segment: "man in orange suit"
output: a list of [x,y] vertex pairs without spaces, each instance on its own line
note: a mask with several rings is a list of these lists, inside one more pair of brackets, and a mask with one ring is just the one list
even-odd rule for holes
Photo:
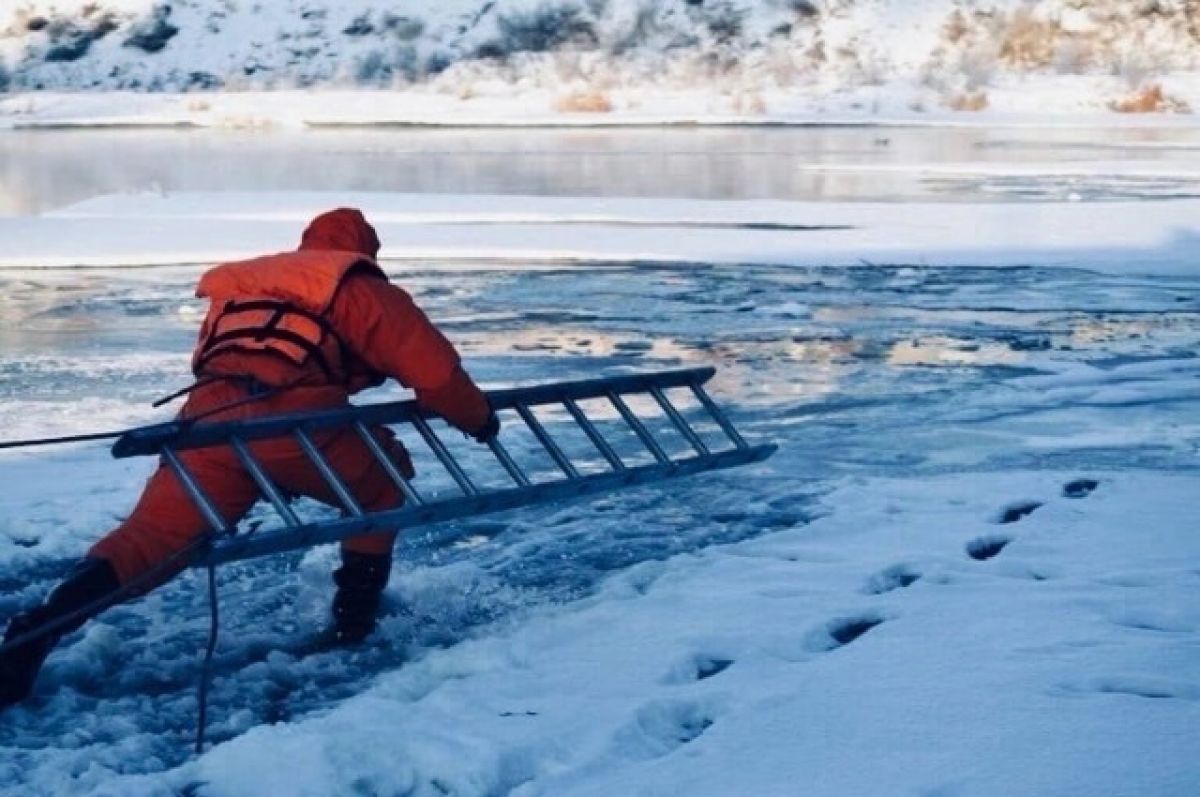
[[[375,261],[380,246],[375,232],[359,210],[342,208],[318,216],[307,226],[298,250],[218,266],[202,276],[196,294],[211,301],[192,360],[196,382],[179,416],[223,421],[347,406],[350,394],[392,378],[414,390],[418,402],[483,443],[498,433],[499,423],[486,398],[462,368],[457,352],[404,291],[390,283]],[[46,657],[59,640],[107,605],[162,584],[187,564],[179,554],[210,528],[171,470],[160,464],[128,519],[96,543],[79,565],[48,596],[43,605],[12,618],[4,638],[10,646],[0,653],[0,709],[27,696]],[[347,539],[342,545],[342,565],[334,572],[333,635],[342,644],[358,643],[374,630],[381,594],[389,578],[394,531],[379,530]],[[403,496],[352,429],[329,431],[317,437],[317,445],[362,507],[373,511],[401,505]],[[229,446],[184,451],[180,457],[228,524],[236,523],[261,496],[257,485]],[[282,438],[253,442],[251,450],[281,490],[338,505],[338,500],[294,440]],[[372,431],[406,477],[414,474],[407,452],[385,427]]]

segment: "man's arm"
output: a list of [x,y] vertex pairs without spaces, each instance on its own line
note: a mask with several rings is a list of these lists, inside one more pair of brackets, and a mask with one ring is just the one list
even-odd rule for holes
[[331,323],[358,357],[374,370],[398,380],[401,384],[414,390],[418,402],[468,434],[479,435],[492,425],[492,413],[486,398],[462,367],[458,352],[403,290],[377,277],[366,274],[350,275],[342,285],[329,314]]

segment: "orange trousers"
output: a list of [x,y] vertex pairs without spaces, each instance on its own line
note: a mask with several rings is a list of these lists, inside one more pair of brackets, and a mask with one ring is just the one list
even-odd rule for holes
[[[170,579],[188,564],[183,560],[168,566],[166,560],[212,529],[169,467],[159,464],[128,519],[94,545],[87,555],[109,561],[123,585],[156,570],[146,589]],[[318,448],[360,504],[369,511],[401,506],[404,497],[352,428],[313,435]],[[183,451],[179,456],[217,510],[230,526],[242,518],[261,496],[260,490],[229,445]],[[250,443],[251,452],[274,482],[285,494],[307,496],[337,507],[338,499],[296,442],[288,436]],[[345,406],[348,398],[341,388],[297,388],[215,414],[211,420],[229,420]],[[247,397],[247,389],[235,382],[216,382],[195,390],[180,415],[187,418]],[[344,540],[342,549],[369,554],[390,554],[395,536],[395,531],[373,531]],[[401,443],[384,427],[372,431],[404,475],[413,476],[412,464]]]

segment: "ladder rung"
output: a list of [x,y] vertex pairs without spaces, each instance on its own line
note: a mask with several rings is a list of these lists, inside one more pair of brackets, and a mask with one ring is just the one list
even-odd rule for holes
[[653,386],[650,390],[653,397],[676,428],[700,455],[707,456],[710,452],[707,446],[689,425],[686,420],[661,389]]
[[705,409],[726,435],[739,449],[745,449],[749,447],[747,442],[738,432],[723,412],[700,385],[694,383],[688,386]]
[[447,449],[444,444],[425,420],[416,415],[412,420],[412,424],[464,493],[469,496],[474,496],[478,494],[478,490]]
[[531,482],[513,459],[505,447],[501,444],[497,438],[494,437],[486,442],[490,449],[504,468],[519,486],[524,487],[530,486]]
[[354,422],[354,428],[382,468],[402,492],[407,502],[415,506],[423,505],[424,501],[411,484],[400,472],[369,429],[361,422]]
[[622,471],[626,469],[624,464],[616,452],[582,410],[574,399],[565,399],[564,405],[577,423],[608,462],[614,471]]
[[516,404],[514,408],[541,444],[568,478],[578,478],[579,474],[577,470],[563,451],[551,437],[544,427],[528,407],[523,404]]
[[214,531],[219,534],[230,534],[231,529],[183,463],[170,445],[162,447],[161,454],[201,513]]
[[305,429],[298,427],[293,432],[302,448],[349,514],[356,517],[363,517],[363,511],[361,507],[321,453]]
[[633,412],[621,396],[615,392],[611,391],[606,394],[610,401],[616,408],[626,423],[635,433],[659,463],[666,463],[671,461],[657,441],[642,422]]
[[229,441],[236,454],[241,462],[287,526],[294,527],[299,526],[299,520],[292,511],[286,499],[262,468],[260,464],[253,456],[245,442],[236,436],[232,436]]

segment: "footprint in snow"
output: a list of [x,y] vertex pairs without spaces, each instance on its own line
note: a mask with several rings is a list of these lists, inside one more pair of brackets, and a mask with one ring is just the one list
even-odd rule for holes
[[616,745],[619,750],[632,757],[643,758],[658,758],[696,740],[715,723],[716,713],[712,707],[701,702],[680,700],[658,700],[647,704],[638,710],[633,720],[617,732]]
[[706,680],[720,674],[734,664],[734,660],[726,657],[702,653],[698,653],[688,657],[673,668],[670,673],[660,680],[663,684],[678,685]]
[[910,586],[922,577],[922,573],[907,564],[898,564],[887,568],[871,576],[862,590],[865,594],[879,595]]
[[998,555],[1011,541],[1009,537],[993,535],[977,538],[967,543],[966,552],[971,558],[977,561],[986,561]]
[[866,613],[832,620],[810,634],[806,646],[814,652],[829,652],[845,646],[857,640],[869,631],[883,623],[885,618],[878,614]]
[[1093,479],[1081,478],[1072,481],[1064,485],[1062,489],[1062,495],[1067,498],[1076,499],[1084,498],[1088,496],[1099,486],[1099,482]]
[[1042,502],[1032,501],[1021,501],[1005,507],[997,517],[995,522],[999,524],[1007,524],[1016,522],[1026,517],[1042,506]]
[[876,616],[867,615],[858,617],[839,620],[830,625],[829,634],[838,647],[846,645],[856,640],[868,631],[883,623],[883,618]]

